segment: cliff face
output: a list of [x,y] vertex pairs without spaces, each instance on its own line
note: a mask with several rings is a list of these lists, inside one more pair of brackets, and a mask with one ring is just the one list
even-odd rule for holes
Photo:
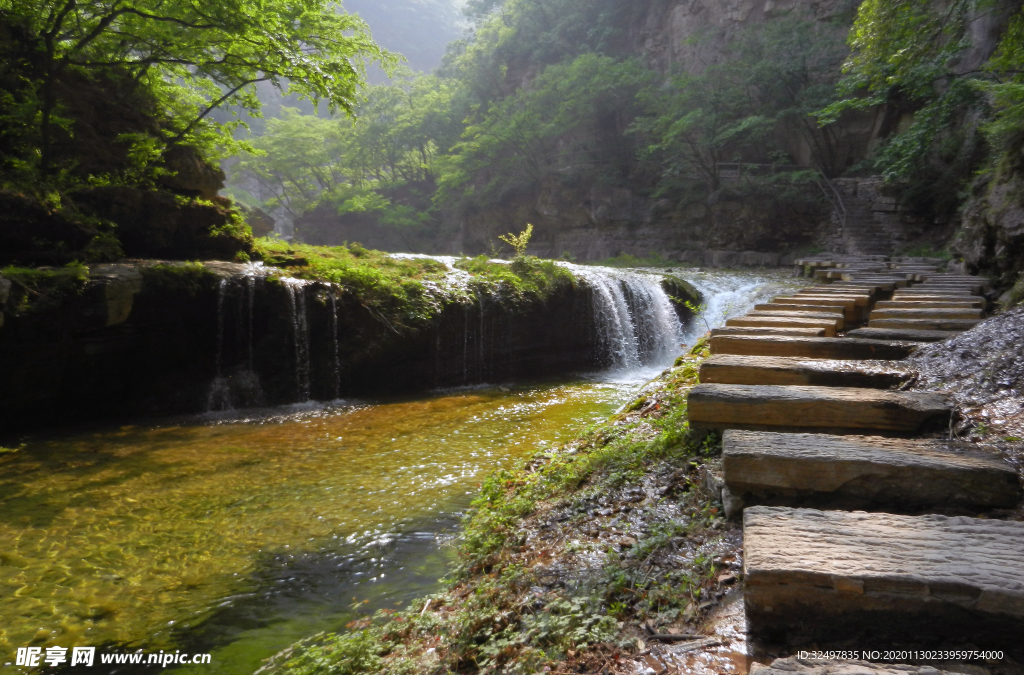
[[1008,154],[994,171],[976,181],[973,192],[964,209],[962,221],[954,241],[954,250],[961,256],[969,269],[993,276],[1001,286],[1009,286],[1024,268],[1024,149],[1019,145]]
[[739,36],[743,30],[752,24],[765,22],[790,13],[798,13],[821,23],[836,23],[836,30],[845,31],[860,0],[651,0],[641,22],[632,29],[632,50],[646,59],[651,66],[662,72],[683,72],[698,74],[711,65],[721,62],[725,55],[727,46]]

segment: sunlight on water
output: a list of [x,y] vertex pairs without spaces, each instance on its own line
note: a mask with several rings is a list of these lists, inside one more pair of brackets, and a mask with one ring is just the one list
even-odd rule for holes
[[[580,426],[607,415],[628,397],[629,385],[580,383],[504,390],[490,389],[450,392],[425,399],[363,406],[285,409],[256,420],[216,421],[209,419],[172,426],[135,427],[35,441],[0,462],[0,664],[19,646],[127,644],[151,650],[176,646],[182,634],[221,610],[217,606],[293,577],[279,571],[297,563],[331,568],[305,573],[320,585],[352,584],[337,570],[358,553],[403,537],[412,575],[418,558],[437,557],[436,531],[455,524],[452,514],[465,507],[484,475],[565,437]],[[296,630],[298,636],[320,628],[306,618]],[[443,560],[430,567],[435,576],[443,567]]]

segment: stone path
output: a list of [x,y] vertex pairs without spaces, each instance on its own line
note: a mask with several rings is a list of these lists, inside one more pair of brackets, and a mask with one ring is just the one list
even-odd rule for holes
[[[943,272],[940,260],[890,260],[880,256],[831,256],[796,261],[799,271],[819,283],[763,304],[711,334],[712,357],[701,366],[701,383],[688,394],[690,424],[723,431],[723,499],[728,515],[744,517],[744,596],[751,639],[793,653],[801,649],[975,648],[1001,650],[1020,661],[1024,653],[1024,523],[996,518],[1017,508],[1023,495],[1016,468],[996,455],[967,444],[950,442],[941,431],[950,425],[952,406],[941,394],[903,391],[917,376],[898,363],[921,344],[945,340],[985,319],[987,279]],[[812,662],[786,659],[759,670],[758,675],[939,671],[915,666],[881,666],[844,661]],[[794,334],[793,330],[824,330],[824,335]]]

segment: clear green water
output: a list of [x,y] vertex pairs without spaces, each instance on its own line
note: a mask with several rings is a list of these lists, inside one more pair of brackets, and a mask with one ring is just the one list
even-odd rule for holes
[[278,409],[253,418],[128,427],[30,440],[21,451],[0,455],[0,664],[12,660],[17,646],[97,646],[213,652],[213,666],[196,667],[201,673],[252,673],[265,658],[304,635],[342,627],[360,612],[402,604],[435,587],[450,553],[443,543],[485,475],[566,437],[581,426],[608,414],[628,398],[635,385],[578,382],[517,388],[461,391],[419,399],[360,406]]

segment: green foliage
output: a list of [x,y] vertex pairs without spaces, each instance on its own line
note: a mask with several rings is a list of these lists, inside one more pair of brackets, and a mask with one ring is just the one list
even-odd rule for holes
[[252,85],[266,81],[304,97],[352,113],[367,58],[390,67],[396,59],[373,43],[360,19],[341,12],[326,0],[217,0],[200,4],[184,0],[97,0],[93,2],[31,0],[14,4],[5,16],[5,25],[23,38],[19,54],[22,85],[3,99],[3,131],[21,133],[20,154],[8,167],[36,175],[51,183],[72,167],[58,165],[55,147],[77,133],[69,113],[75,102],[62,99],[62,86],[106,78],[131,83],[131,88],[145,92],[154,121],[123,140],[137,168],[152,168],[164,149],[177,144],[196,146],[209,153],[221,146],[233,150],[232,134],[239,120],[217,122],[209,113],[221,106],[258,116],[261,107]]
[[216,287],[220,280],[218,276],[199,262],[187,262],[179,264],[160,264],[142,267],[140,271],[144,279],[144,288],[163,297],[173,296],[188,297],[195,297]]
[[402,226],[423,224],[424,218],[387,198],[379,191],[400,185],[432,182],[436,176],[438,155],[456,142],[461,129],[452,108],[453,85],[435,77],[407,74],[389,84],[366,88],[352,118],[303,115],[296,109],[283,108],[281,117],[268,120],[265,133],[253,141],[254,155],[242,158],[233,168],[234,177],[252,176],[273,196],[261,206],[269,211],[281,205],[295,217],[323,202],[332,204],[340,216],[350,213],[375,213],[387,224]]
[[729,45],[730,57],[697,75],[683,74],[673,78],[670,86],[642,93],[646,113],[638,119],[632,130],[648,141],[643,154],[661,165],[660,193],[669,193],[696,182],[702,191],[717,190],[722,185],[722,163],[792,164],[779,141],[778,129],[784,124],[803,136],[813,151],[815,164],[836,171],[836,141],[829,132],[818,129],[808,114],[831,101],[837,70],[845,51],[836,30],[796,16],[749,27]]
[[343,634],[318,634],[304,641],[303,648],[282,664],[289,675],[321,675],[328,672],[334,675],[354,675],[381,672],[382,662],[380,655],[384,650],[381,641],[368,630],[359,630]]
[[883,103],[910,119],[908,126],[892,134],[873,162],[889,182],[902,188],[904,202],[920,214],[934,218],[950,215],[960,204],[962,193],[986,152],[972,134],[975,123],[964,124],[964,119],[978,119],[994,159],[1007,152],[1021,136],[1021,125],[1024,120],[1024,90],[1021,67],[1024,63],[1024,14],[1018,12],[1004,33],[994,56],[986,63],[965,68],[964,57],[973,48],[971,25],[983,13],[1006,11],[989,3],[978,4],[968,0],[936,1],[866,0],[860,6],[850,41],[854,53],[844,68],[846,76],[839,86],[842,99],[817,113],[824,124],[835,122],[845,110],[863,110]]
[[533,228],[532,224],[527,224],[526,228],[518,235],[511,233],[504,235],[499,235],[499,239],[512,247],[517,258],[521,258],[525,256],[528,245],[533,232]]
[[1024,300],[1024,274],[1021,274],[1015,284],[1007,293],[1006,298],[1001,304],[1002,311],[1007,311],[1021,304]]
[[8,311],[17,316],[43,312],[59,307],[67,301],[81,294],[88,281],[88,268],[78,263],[73,263],[61,268],[23,268],[11,266],[0,268],[0,276],[9,280],[12,284],[7,302]]
[[477,108],[462,136],[443,165],[438,200],[449,205],[476,206],[491,204],[546,177],[585,170],[619,183],[630,172],[634,154],[633,142],[624,133],[637,110],[636,97],[643,88],[653,85],[655,74],[635,61],[618,61],[608,56],[586,53],[566,62],[548,66],[528,85],[501,99]]
[[994,110],[992,117],[981,127],[992,147],[1009,150],[1019,146],[1024,138],[1024,9],[1012,19],[1001,40],[998,48],[988,65],[988,71],[992,74],[994,81],[974,83],[979,89],[990,97]]

